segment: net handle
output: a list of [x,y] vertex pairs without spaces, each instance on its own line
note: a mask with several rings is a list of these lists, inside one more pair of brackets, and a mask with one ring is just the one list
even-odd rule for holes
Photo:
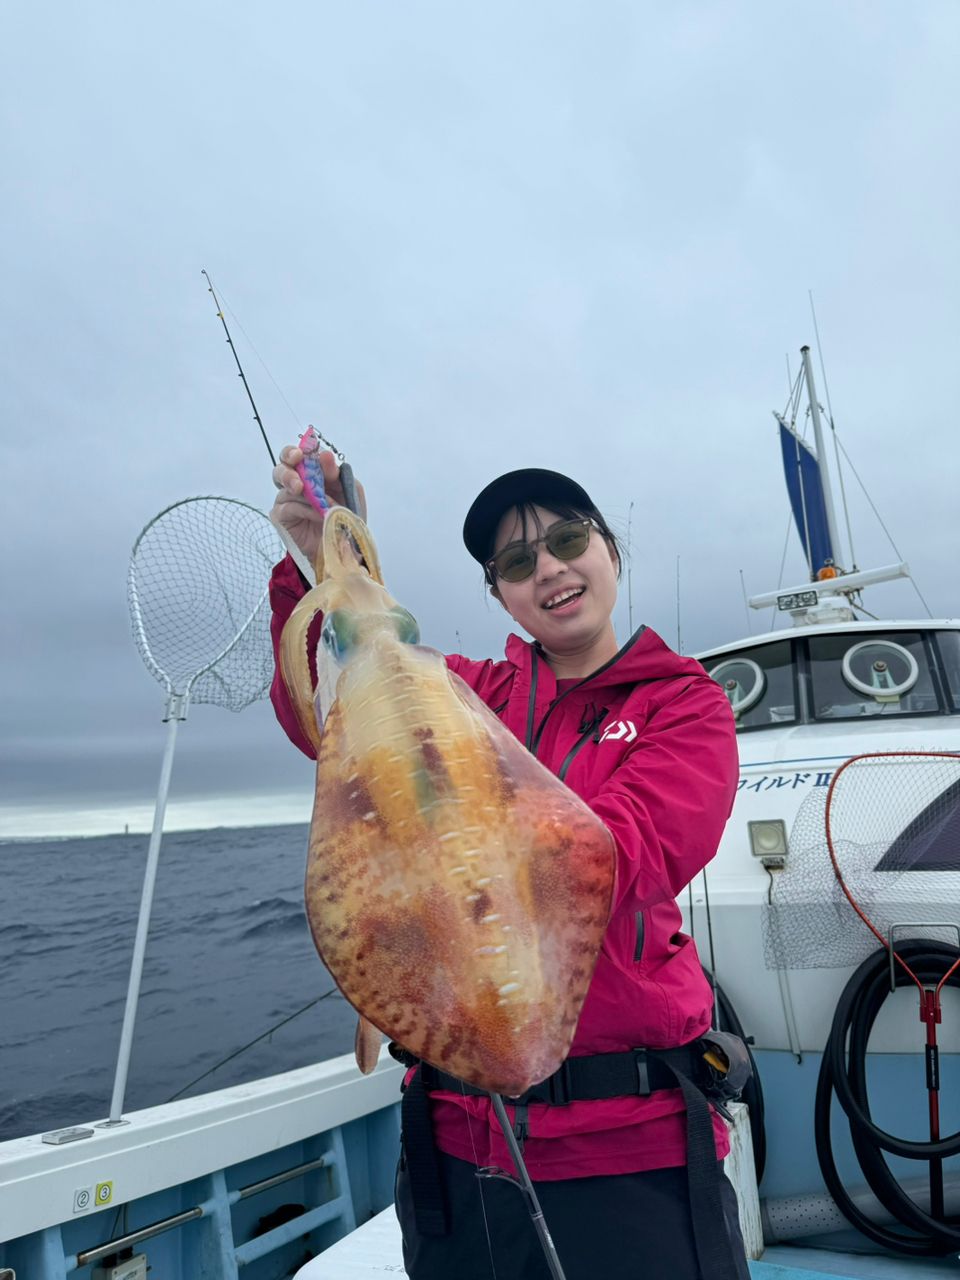
[[154,657],[144,627],[136,569],[139,550],[144,538],[157,522],[177,508],[190,503],[210,501],[235,505],[264,518],[263,513],[248,504],[236,499],[209,496],[179,500],[164,509],[145,526],[133,545],[128,572],[128,595],[135,639],[145,665],[167,690],[166,720],[168,728],[145,871],[116,1065],[109,1118],[104,1124],[109,1127],[127,1123],[122,1118],[123,1106],[141,988],[143,968],[176,742],[178,722],[186,718],[191,689],[200,676],[214,669],[235,647],[257,618],[268,596],[269,586],[264,587],[255,606],[231,640],[211,661],[204,664],[187,682],[184,690],[174,690],[172,681]]

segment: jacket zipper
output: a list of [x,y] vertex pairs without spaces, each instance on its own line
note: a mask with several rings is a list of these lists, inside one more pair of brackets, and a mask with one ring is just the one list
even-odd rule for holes
[[549,716],[560,702],[571,693],[579,689],[612,667],[646,629],[645,623],[639,627],[630,638],[611,659],[589,675],[553,700],[545,713],[535,734],[531,733],[534,709],[536,684],[536,674],[539,655],[534,650],[534,678],[531,685],[531,694],[528,715],[528,728],[527,747],[535,756]]
[[565,780],[566,773],[573,760],[582,748],[589,740],[594,730],[592,724],[585,733],[577,740],[564,759],[558,772],[557,776],[561,781]]
[[599,728],[607,713],[607,709],[603,707],[599,712],[595,712],[590,721],[582,731],[581,737],[577,740],[564,759],[561,765],[557,775],[561,781],[565,780],[568,769],[582,748],[592,739],[596,745],[599,740]]
[[643,911],[636,912],[636,937],[634,953],[634,962],[639,963],[642,957],[644,944],[645,930],[645,921]]
[[526,748],[535,754],[535,747],[533,743],[534,731],[534,721],[539,665],[539,655],[535,649],[533,655],[533,666],[530,690],[528,700],[528,714],[527,719]]

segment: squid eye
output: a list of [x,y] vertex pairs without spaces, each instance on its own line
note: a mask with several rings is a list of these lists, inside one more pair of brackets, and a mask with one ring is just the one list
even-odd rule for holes
[[348,656],[357,639],[357,624],[354,616],[344,610],[334,610],[324,618],[321,633],[321,642],[337,660],[342,660]]
[[418,623],[411,613],[400,606],[391,610],[390,614],[397,637],[402,643],[415,645],[420,642],[420,635]]

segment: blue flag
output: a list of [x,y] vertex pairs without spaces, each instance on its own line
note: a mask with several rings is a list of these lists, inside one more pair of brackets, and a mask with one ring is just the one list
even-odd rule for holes
[[781,421],[780,434],[786,482],[794,517],[810,570],[812,580],[816,579],[818,571],[834,559],[827,519],[823,485],[819,464],[816,456],[791,428]]

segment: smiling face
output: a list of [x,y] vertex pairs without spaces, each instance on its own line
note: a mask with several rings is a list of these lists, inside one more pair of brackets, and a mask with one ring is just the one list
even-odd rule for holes
[[[558,678],[586,676],[618,652],[611,617],[617,594],[617,559],[615,550],[594,527],[585,553],[570,561],[553,556],[544,542],[538,543],[536,566],[532,575],[519,583],[497,578],[493,591],[516,622],[540,643]],[[499,521],[493,547],[494,554],[513,542],[537,540],[554,526],[569,519],[538,505],[525,509],[511,508]]]

